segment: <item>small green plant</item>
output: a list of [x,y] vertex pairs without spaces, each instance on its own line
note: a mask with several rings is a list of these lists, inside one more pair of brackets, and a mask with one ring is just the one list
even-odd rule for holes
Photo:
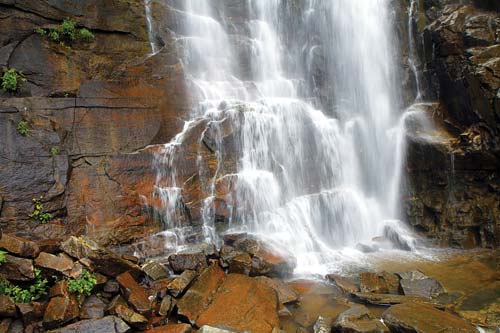
[[36,28],[35,31],[35,33],[39,34],[40,36],[45,37],[47,34],[47,30],[46,30],[42,28]]
[[26,81],[22,74],[17,72],[15,69],[9,69],[3,74],[2,79],[2,83],[1,85],[3,90],[10,92],[16,92],[23,81]]
[[59,147],[55,146],[53,147],[51,147],[50,152],[51,157],[54,157],[58,155],[59,153]]
[[69,41],[72,41],[76,39],[76,24],[73,20],[69,19],[64,19],[63,23],[58,27],[58,31],[61,36],[65,39]]
[[18,286],[14,285],[8,281],[4,279],[0,279],[0,294],[9,296],[14,302],[19,303],[28,303],[39,299],[47,294],[48,284],[48,280],[41,276],[41,271],[35,268],[35,280],[33,284],[26,288],[22,288]]
[[43,197],[38,197],[40,198],[33,198],[32,200],[34,204],[34,208],[33,212],[29,215],[29,217],[40,222],[44,224],[48,222],[53,218],[52,214],[45,212],[44,213],[44,208],[42,202]]
[[55,42],[59,42],[60,38],[60,36],[58,32],[54,30],[53,30],[49,32],[49,35],[48,35],[51,40]]
[[86,42],[90,42],[94,39],[94,35],[92,32],[85,28],[83,28],[79,30],[79,38],[84,41]]
[[84,269],[81,275],[78,279],[67,279],[68,288],[70,293],[77,294],[79,298],[82,295],[90,296],[97,282],[95,275]]
[[19,122],[17,126],[17,131],[20,135],[25,136],[27,136],[29,133],[28,123],[25,121],[23,120]]
[[6,256],[7,252],[0,250],[0,265],[2,265],[6,260]]

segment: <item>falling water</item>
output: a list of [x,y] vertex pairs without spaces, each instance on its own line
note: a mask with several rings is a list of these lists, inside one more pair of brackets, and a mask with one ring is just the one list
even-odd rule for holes
[[[183,61],[194,100],[192,119],[178,136],[158,153],[155,163],[158,174],[156,193],[164,208],[161,213],[167,229],[177,244],[182,242],[185,228],[189,228],[178,213],[183,204],[182,185],[179,181],[175,162],[183,158],[182,146],[201,126],[205,128],[199,135],[200,142],[209,134],[214,139],[211,148],[216,154],[217,168],[208,178],[202,152],[198,157],[198,177],[206,194],[200,209],[205,238],[216,241],[214,204],[217,184],[230,177],[235,184],[225,198],[230,211],[229,224],[231,230],[249,231],[297,257],[299,272],[321,272],[337,263],[340,253],[350,253],[357,244],[373,244],[373,238],[384,234],[390,238],[396,234],[402,242],[411,238],[399,220],[399,193],[403,155],[405,123],[398,108],[398,91],[396,87],[394,55],[389,0],[306,0],[299,2],[283,0],[250,0],[238,2],[238,6],[207,0],[172,0],[168,3],[183,17],[184,24],[176,34],[183,53]],[[236,171],[225,175],[222,168],[229,156],[236,156]],[[232,145],[226,145],[224,136],[229,130],[232,134]]]
[[418,67],[419,61],[417,48],[416,43],[415,27],[416,27],[419,14],[419,0],[412,0],[409,2],[408,17],[408,33],[409,47],[408,62],[411,70],[415,79],[416,91],[416,96],[415,101],[417,102],[421,101],[422,97],[421,86],[421,73]]
[[155,41],[153,26],[153,22],[151,4],[152,0],[144,0],[144,4],[146,17],[147,29],[148,37],[151,49],[152,54],[156,54],[158,51],[158,47],[156,42]]

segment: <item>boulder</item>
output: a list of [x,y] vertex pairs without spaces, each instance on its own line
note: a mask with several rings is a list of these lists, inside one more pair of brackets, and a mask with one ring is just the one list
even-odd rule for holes
[[159,307],[158,311],[158,315],[165,317],[167,317],[170,313],[172,309],[174,302],[172,297],[168,295],[166,295],[162,300]]
[[402,289],[405,295],[412,295],[419,296],[430,299],[430,298],[434,298],[445,292],[444,288],[439,281],[430,278],[426,276],[422,273],[418,271],[399,273],[397,274],[401,277],[400,284]]
[[106,305],[101,299],[94,295],[89,296],[91,297],[86,298],[81,308],[80,313],[80,319],[98,319],[104,317],[104,312],[106,308]]
[[393,274],[385,272],[380,273],[374,273],[366,272],[359,275],[360,281],[360,291],[364,293],[370,293],[370,292],[382,294],[387,293],[398,294],[399,284],[399,279]]
[[114,315],[116,315],[122,319],[132,327],[140,330],[144,330],[148,328],[149,323],[147,318],[129,308],[126,304],[117,304],[114,308]]
[[329,274],[325,277],[337,286],[343,292],[348,294],[349,293],[359,292],[359,286],[353,281],[345,277],[335,274]]
[[226,276],[226,275],[218,265],[211,265],[202,272],[193,284],[184,295],[177,303],[178,313],[187,318],[190,322],[194,324],[200,315],[209,305],[216,292],[219,288]]
[[171,255],[168,259],[171,267],[173,271],[177,273],[181,273],[185,270],[199,270],[203,269],[207,267],[207,259],[205,253],[200,251],[201,252],[190,252],[178,253]]
[[319,316],[313,327],[313,332],[316,333],[330,333],[332,329],[331,325],[331,321],[333,321],[329,318],[325,318],[321,316]]
[[183,294],[186,289],[195,278],[197,275],[196,271],[189,270],[185,270],[182,274],[170,282],[167,287],[168,291],[171,295],[175,297],[179,297],[182,293]]
[[252,259],[248,253],[240,253],[233,256],[229,261],[228,267],[229,273],[236,273],[240,274],[249,275],[252,269]]
[[223,325],[227,329],[239,331],[251,331],[257,333],[264,332],[271,333],[274,327],[279,327],[278,308],[278,299],[276,293],[271,288],[260,282],[244,275],[236,274],[229,274],[222,283],[214,296],[212,301],[206,310],[202,312],[196,321],[196,325],[200,327],[204,325],[215,326],[215,327]]
[[0,247],[11,253],[20,257],[29,258],[35,258],[40,252],[39,246],[35,242],[18,237],[4,233],[0,235]]
[[9,280],[18,281],[26,281],[33,280],[35,277],[33,262],[31,259],[20,258],[7,254],[5,256],[5,262],[0,265],[0,275]]
[[69,288],[67,282],[64,280],[60,280],[55,283],[49,290],[49,297],[53,298],[56,297],[62,297],[69,298],[70,296]]
[[47,303],[33,302],[29,303],[15,303],[21,316],[22,320],[25,325],[29,325],[31,323],[39,322],[44,316],[47,307]]
[[289,286],[281,280],[276,278],[271,278],[262,276],[254,278],[258,281],[265,284],[273,289],[277,293],[279,302],[282,304],[285,304],[295,302],[299,300],[297,293]]
[[90,239],[85,237],[76,237],[72,236],[61,244],[61,250],[73,258],[82,259],[87,258],[91,260],[94,266],[94,270],[107,276],[115,277],[120,274],[129,271],[140,274],[141,270],[138,266],[105,249]]
[[35,266],[47,270],[53,274],[61,274],[67,276],[73,275],[72,272],[75,267],[75,264],[71,258],[63,254],[55,255],[43,252],[42,251],[35,260]]
[[171,324],[169,325],[156,327],[149,330],[145,331],[145,333],[189,333],[192,331],[192,327],[188,324]]
[[476,328],[462,319],[449,313],[438,310],[430,306],[414,303],[405,303],[392,306],[383,313],[382,318],[391,331],[406,333],[436,333],[434,332],[451,333],[459,332],[468,333],[478,333]]
[[[204,325],[197,331],[200,333],[236,333],[236,332],[214,327],[208,326],[209,325]],[[272,332],[274,333],[274,331]]]
[[9,296],[5,295],[0,295],[0,316],[1,318],[12,317],[16,317],[17,313],[16,305],[15,304]]
[[120,285],[119,284],[116,280],[108,280],[105,284],[103,288],[104,292],[114,294],[119,292]]
[[59,296],[51,298],[43,316],[43,326],[49,329],[58,327],[75,319],[79,316],[79,307],[78,303],[74,297],[61,297]]
[[115,316],[107,316],[100,319],[94,319],[84,320],[71,324],[67,326],[50,331],[48,332],[55,333],[86,333],[90,332],[95,333],[125,333],[130,332],[130,327],[121,319]]
[[146,292],[144,288],[138,284],[129,272],[124,273],[115,277],[120,285],[122,293],[126,299],[134,308],[137,311],[141,314],[149,314],[151,311],[151,303]]
[[405,295],[380,294],[372,293],[351,293],[354,297],[365,303],[375,305],[388,305],[405,303],[410,302],[415,302],[433,305],[433,306],[440,307],[440,304],[419,296]]
[[387,327],[377,318],[371,314],[369,310],[365,306],[361,305],[357,305],[341,313],[335,321],[333,326],[336,332],[343,333],[388,333],[389,331]]
[[168,272],[167,270],[162,264],[155,261],[151,260],[142,266],[142,270],[145,272],[147,276],[154,280],[157,280],[168,277]]

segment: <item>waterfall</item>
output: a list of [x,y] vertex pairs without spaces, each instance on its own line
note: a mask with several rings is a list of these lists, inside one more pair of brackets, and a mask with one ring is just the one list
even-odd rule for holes
[[148,37],[151,49],[151,54],[156,54],[158,51],[158,47],[156,42],[155,39],[153,27],[153,22],[151,4],[152,0],[144,0],[144,3],[146,18],[147,29]]
[[[194,105],[190,120],[179,135],[159,151],[154,165],[158,173],[155,195],[162,203],[161,217],[169,233],[175,235],[175,245],[182,243],[190,227],[179,212],[185,205],[182,188],[196,177],[204,196],[197,208],[204,238],[217,242],[216,220],[217,202],[222,200],[217,188],[228,182],[230,190],[223,197],[228,213],[227,227],[234,231],[248,231],[297,257],[298,272],[319,272],[338,263],[339,253],[350,253],[357,244],[374,245],[373,237],[405,233],[399,240],[412,238],[399,221],[399,192],[404,151],[405,123],[399,106],[399,93],[395,79],[395,42],[392,38],[392,18],[388,0],[247,0],[232,4],[207,0],[169,0],[169,4],[181,16],[183,24],[176,33]],[[195,175],[182,179],[188,139],[195,136],[200,143]],[[207,145],[216,156],[212,162],[205,161]],[[234,160],[234,169],[229,173],[227,165]]]
[[416,95],[415,102],[418,102],[422,100],[421,83],[421,73],[419,69],[419,62],[418,53],[417,49],[416,42],[415,26],[417,25],[417,21],[419,13],[419,0],[410,0],[409,4],[408,13],[408,33],[409,47],[408,62],[415,79],[416,91]]

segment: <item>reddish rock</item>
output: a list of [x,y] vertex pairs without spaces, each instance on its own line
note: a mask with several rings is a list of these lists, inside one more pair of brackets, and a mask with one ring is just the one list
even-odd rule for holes
[[358,285],[351,280],[345,277],[340,276],[340,275],[333,274],[329,274],[325,277],[328,279],[332,282],[340,289],[345,293],[352,293],[360,291]]
[[388,293],[398,294],[399,284],[399,279],[393,274],[383,272],[382,274],[366,272],[359,275],[360,281],[360,291],[364,293],[370,292],[377,293],[381,294]]
[[191,287],[187,291],[183,297],[177,302],[178,313],[183,316],[189,319],[191,323],[195,323],[198,317],[209,305],[215,293],[218,289],[226,276],[224,272],[218,265],[212,265],[203,271]]
[[77,301],[72,297],[58,297],[60,296],[51,298],[45,312],[43,319],[43,323],[44,327],[49,328],[54,328],[62,325],[78,317],[79,313],[79,306]]
[[4,318],[7,317],[15,317],[17,313],[16,305],[15,304],[9,296],[4,295],[0,295],[0,317]]
[[185,270],[181,275],[173,280],[168,284],[167,288],[169,292],[172,296],[177,297],[181,295],[186,289],[192,281],[193,281],[197,274],[196,271],[189,270]]
[[156,327],[152,329],[145,331],[145,333],[189,333],[193,330],[189,324],[171,324],[169,325]]
[[11,253],[21,257],[30,258],[34,258],[38,255],[40,251],[39,246],[35,242],[18,237],[4,233],[0,235],[0,247],[6,250]]
[[260,277],[256,277],[255,279],[260,282],[265,284],[275,290],[278,296],[279,301],[281,304],[285,304],[294,302],[298,301],[298,296],[296,292],[289,286],[281,280],[276,278],[272,279],[267,277],[262,276]]
[[144,288],[138,284],[129,272],[127,272],[120,275],[116,278],[121,287],[122,293],[130,304],[141,314],[149,314],[151,311],[151,303],[146,292]]
[[33,280],[35,277],[33,264],[33,260],[21,258],[6,254],[5,257],[6,261],[0,265],[0,275],[9,280],[18,281],[26,281]]
[[74,262],[70,258],[63,254],[55,255],[43,252],[41,252],[39,256],[35,259],[35,266],[45,269],[53,273],[57,273],[62,274],[66,276],[71,276],[72,271],[75,266]]
[[247,275],[251,275],[250,274],[252,267],[252,259],[248,253],[239,253],[234,256],[229,262],[229,272],[231,273],[235,273]]
[[196,322],[197,327],[205,325],[214,326],[218,326],[222,325],[230,330],[259,332],[272,332],[273,328],[279,326],[278,309],[278,299],[276,293],[266,285],[244,275],[236,274],[229,274],[222,283],[207,309],[201,313]]
[[449,313],[438,310],[432,307],[421,304],[413,303],[406,303],[392,306],[384,312],[382,317],[385,324],[389,327],[391,331],[400,332],[429,333],[441,332],[446,333],[460,332],[467,333],[477,333],[477,329],[466,321]]
[[59,297],[64,297],[69,298],[70,294],[67,282],[64,280],[62,280],[57,282],[50,288],[49,293],[49,297],[52,297],[50,298],[61,296]]
[[357,305],[345,311],[340,314],[334,323],[334,328],[336,332],[343,333],[388,333],[389,331],[387,327],[377,318],[371,314],[369,310],[365,306],[361,305]]
[[126,322],[132,327],[140,330],[144,330],[148,328],[149,323],[147,318],[129,308],[129,307],[123,304],[117,304],[114,308],[114,314],[121,318]]

